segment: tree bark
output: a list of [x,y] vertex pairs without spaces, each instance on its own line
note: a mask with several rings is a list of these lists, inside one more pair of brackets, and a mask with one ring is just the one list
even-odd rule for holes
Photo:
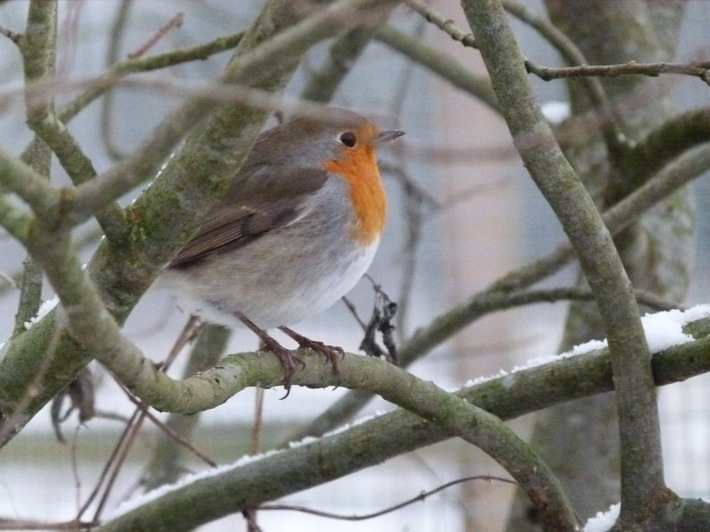
[[[560,478],[577,513],[585,519],[619,500],[619,450],[616,408],[612,393],[553,407],[540,413],[533,431],[532,444]],[[674,58],[683,2],[673,1],[646,2],[642,0],[621,2],[610,0],[598,2],[547,0],[546,4],[551,20],[565,33],[572,36],[589,64],[616,64],[630,61],[645,62],[669,61]],[[683,301],[689,282],[693,259],[695,218],[691,190],[685,189],[674,194],[643,216],[641,220],[616,237],[615,242],[634,286],[678,302]],[[603,130],[611,124],[602,120],[596,134],[579,136],[573,140],[561,139],[568,158],[584,181],[600,208],[611,206],[625,195],[624,186],[634,173],[643,172],[643,162],[630,165],[623,160],[615,160],[605,145]],[[667,105],[669,85],[656,83],[653,78],[634,76],[602,79],[602,84],[611,102],[611,113],[627,137],[637,141],[668,119],[673,111]],[[591,339],[604,337],[598,312],[593,302],[573,302],[570,306],[560,352]],[[539,530],[535,516],[528,511],[529,504],[518,496],[511,512],[508,530]],[[573,118],[587,116],[595,110],[578,80],[568,84]]]

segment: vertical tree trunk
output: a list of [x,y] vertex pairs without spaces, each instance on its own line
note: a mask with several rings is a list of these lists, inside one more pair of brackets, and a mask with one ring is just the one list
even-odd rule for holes
[[[539,413],[531,443],[560,478],[576,511],[583,520],[619,500],[618,430],[613,395],[607,394],[558,406]],[[571,36],[591,64],[671,61],[674,57],[683,2],[674,0],[630,0],[624,1],[546,0],[550,18],[562,31]],[[616,238],[616,243],[634,287],[648,290],[671,300],[682,301],[689,283],[693,256],[694,209],[690,190],[683,190],[661,203],[638,222]],[[626,77],[601,80],[622,130],[629,139],[639,140],[669,117],[672,111],[668,105],[669,85],[648,77]],[[596,134],[578,135],[572,143],[559,139],[565,144],[567,157],[576,169],[601,208],[619,200],[613,193],[614,187],[639,170],[614,163],[604,144],[602,130],[609,125],[602,122]],[[575,345],[603,335],[596,307],[591,303],[573,303],[570,308],[560,351],[565,351]],[[508,525],[510,531],[537,530],[535,516],[530,514],[528,502],[518,495],[513,507]],[[572,81],[569,86],[573,117],[580,117],[593,111],[580,82]]]

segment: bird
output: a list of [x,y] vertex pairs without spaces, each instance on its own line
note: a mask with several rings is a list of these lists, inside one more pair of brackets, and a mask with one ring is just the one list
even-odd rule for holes
[[266,330],[278,328],[297,342],[300,347],[318,351],[331,363],[334,374],[339,375],[338,361],[344,354],[342,349],[300,335],[289,327],[327,309],[353,288],[369,267],[375,255],[385,224],[387,202],[377,163],[376,148],[403,135],[401,130],[382,130],[371,121],[349,110],[330,106],[316,117],[304,115],[278,125],[260,134],[223,198],[210,210],[194,237],[186,243],[159,276],[158,285],[178,294],[181,306],[205,321],[231,326],[242,325],[254,331],[266,349],[278,357],[283,371],[283,384],[288,396],[297,365],[306,366],[295,352],[280,345]]

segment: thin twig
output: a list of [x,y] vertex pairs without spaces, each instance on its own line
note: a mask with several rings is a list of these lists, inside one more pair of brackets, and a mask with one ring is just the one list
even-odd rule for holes
[[17,281],[10,275],[0,270],[0,279],[2,279],[6,282],[8,287],[15,289],[19,289],[19,285]]
[[[400,341],[404,332],[404,327],[409,309],[417,263],[417,251],[421,243],[422,229],[424,221],[424,210],[420,195],[411,195],[406,193],[411,190],[406,184],[412,180],[406,178],[408,174],[407,164],[408,160],[403,150],[403,144],[399,143],[393,147],[393,154],[396,160],[394,166],[405,179],[403,183],[405,192],[404,215],[407,236],[402,255],[403,267],[400,277],[398,303],[394,308],[399,310],[397,317],[397,325]],[[405,99],[409,92],[415,63],[407,62],[405,69],[399,78],[397,86],[394,91],[395,97],[390,106],[394,115],[400,118],[403,114]],[[384,326],[390,340],[394,327],[388,319],[381,315],[387,306],[382,307],[376,302],[373,314],[361,346],[368,346],[384,354],[375,341],[374,334],[380,324]],[[423,19],[414,30],[415,37],[420,41],[426,27],[426,23]],[[396,363],[396,351],[391,351],[387,360]],[[379,286],[375,285],[376,295],[380,294]]]
[[446,17],[417,0],[405,0],[404,3],[409,7],[422,16],[429,22],[433,24],[451,36],[452,39],[468,47],[477,48],[474,36],[470,33],[465,32],[457,26],[453,20]]
[[[115,64],[119,58],[121,41],[128,21],[129,15],[134,4],[134,0],[127,0],[120,3],[113,21],[111,28],[109,42],[106,53],[106,64],[111,66]],[[102,140],[109,156],[115,160],[119,160],[125,157],[125,152],[118,147],[114,140],[112,132],[112,113],[115,91],[108,89],[101,103],[100,130]]]
[[476,73],[452,56],[441,52],[437,47],[426,43],[391,25],[385,25],[377,31],[376,38],[381,42],[438,75],[456,87],[472,95],[495,111],[499,112],[496,97],[490,85],[490,81],[486,76]]
[[[100,129],[103,141],[110,156],[115,160],[119,160],[125,157],[125,153],[114,140],[112,132],[112,111],[114,99],[114,92],[109,90],[104,98],[101,109]],[[107,65],[114,65],[119,55],[121,37],[125,28],[132,2],[123,2],[118,10],[112,31],[112,37],[107,53]],[[142,56],[170,30],[181,26],[183,21],[183,14],[179,13],[163,26],[145,43],[135,51],[128,54],[128,59],[136,59]]]
[[632,61],[623,64],[603,65],[583,65],[579,66],[554,68],[542,66],[528,60],[526,65],[529,72],[534,74],[546,81],[554,79],[571,79],[585,77],[614,77],[630,75],[641,75],[656,77],[662,74],[673,74],[697,77],[710,86],[710,70],[706,63],[669,63],[665,62],[655,63],[639,63]]
[[364,331],[366,330],[366,324],[360,317],[358,313],[355,305],[350,299],[345,296],[344,295],[341,299],[348,309],[352,315]]
[[10,39],[14,44],[19,46],[23,35],[10,29],[0,25],[0,34]]
[[98,479],[91,493],[84,503],[79,509],[75,520],[78,522],[99,494],[101,489],[111,470],[127,438],[127,435],[134,425],[134,421],[138,418],[138,411],[135,410],[124,428],[123,432],[102,469]]
[[114,86],[117,81],[133,73],[148,72],[197,60],[203,60],[213,55],[236,47],[243,37],[244,32],[238,32],[199,45],[177,49],[169,52],[152,56],[127,60],[110,67],[90,83],[85,91],[57,112],[59,119],[66,122],[75,117],[79,112]]
[[171,30],[182,26],[184,17],[183,13],[179,12],[165,24],[157,30],[155,34],[151,37],[141,46],[133,52],[128,54],[128,59],[134,59],[142,56]]
[[[263,429],[263,420],[264,390],[262,387],[255,387],[254,421],[251,432],[251,451],[254,456],[261,452],[261,440]],[[246,510],[242,513],[247,523],[247,532],[260,532],[261,528],[258,525],[258,507],[254,507]]]
[[519,484],[515,481],[507,478],[490,475],[477,475],[475,476],[465,477],[448,482],[428,491],[422,491],[421,493],[402,502],[379,511],[368,514],[360,515],[346,515],[312,509],[307,507],[295,505],[276,504],[272,504],[260,506],[260,509],[267,510],[288,510],[301,512],[322,517],[348,521],[361,521],[376,518],[391,513],[418,502],[422,502],[427,498],[439,492],[462,483],[476,480],[493,481],[515,485]]
[[[94,515],[93,521],[98,521],[107,502],[113,486],[118,477],[121,467],[134,443],[148,413],[147,407],[139,407],[133,414],[127,426],[119,440],[92,494],[81,509],[76,519],[80,519],[83,514],[97,495],[104,480],[108,478]],[[160,369],[165,373],[181,350],[193,335],[198,320],[191,316],[175,342]]]
[[157,427],[168,435],[186,449],[190,451],[204,462],[211,467],[217,467],[217,463],[194,446],[191,442],[184,438],[173,429],[150,412],[149,407],[139,400],[133,397],[127,389],[122,386],[122,389],[130,401]]

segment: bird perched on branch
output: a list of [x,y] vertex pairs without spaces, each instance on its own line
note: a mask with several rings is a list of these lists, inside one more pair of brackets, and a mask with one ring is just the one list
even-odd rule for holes
[[385,224],[386,199],[377,164],[375,148],[404,134],[399,130],[382,131],[370,121],[345,109],[331,108],[321,118],[300,117],[270,129],[260,135],[224,197],[210,212],[194,238],[187,243],[159,277],[159,284],[181,295],[186,309],[209,321],[228,325],[243,324],[257,334],[266,348],[279,358],[284,374],[284,385],[289,392],[294,373],[302,360],[266,333],[265,329],[277,327],[296,341],[300,347],[313,349],[323,354],[337,375],[342,349],[305,338],[288,327],[325,310],[353,288],[372,262]]

